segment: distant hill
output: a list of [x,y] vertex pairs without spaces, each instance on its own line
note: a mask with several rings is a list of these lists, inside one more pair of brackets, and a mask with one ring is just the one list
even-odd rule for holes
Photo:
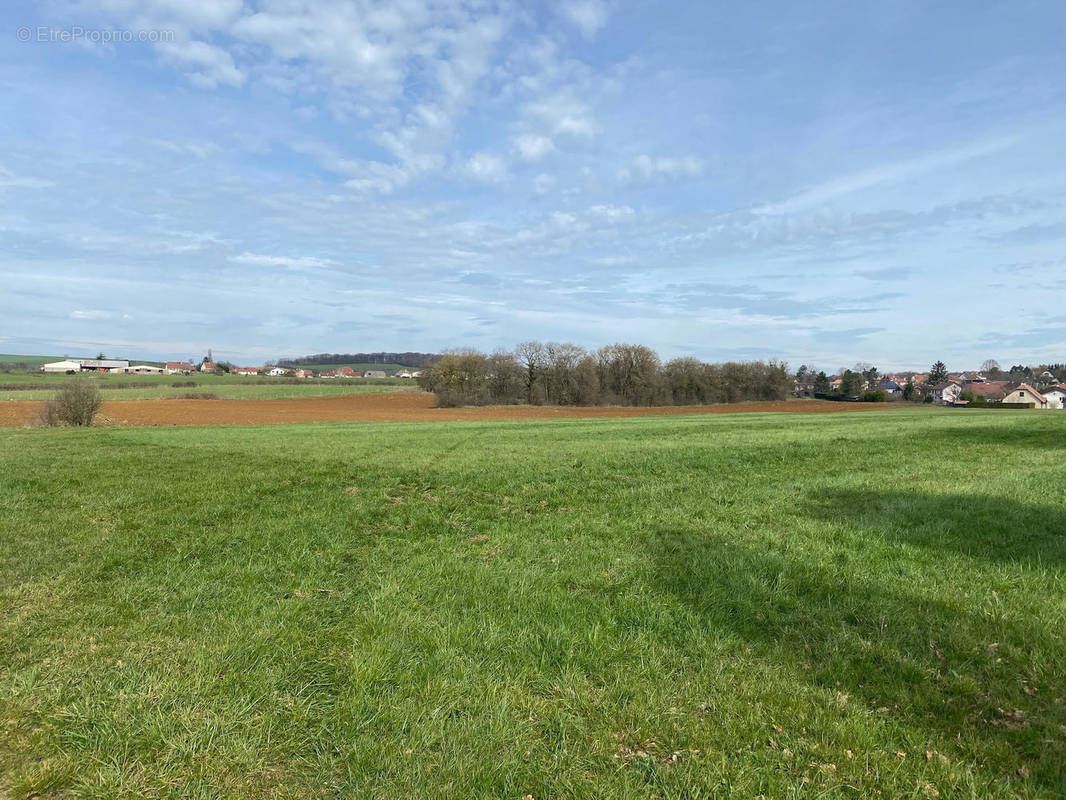
[[25,364],[30,367],[35,368],[45,363],[62,359],[58,356],[43,356],[29,355],[7,354],[0,354],[0,368],[6,365],[17,364]]
[[346,365],[355,370],[362,371],[369,369],[378,369],[387,371],[395,371],[402,368],[415,368],[439,360],[440,354],[409,352],[399,353],[380,352],[376,353],[361,353],[347,354],[325,353],[310,355],[299,358],[279,360],[278,365],[289,367],[321,367],[326,368]]

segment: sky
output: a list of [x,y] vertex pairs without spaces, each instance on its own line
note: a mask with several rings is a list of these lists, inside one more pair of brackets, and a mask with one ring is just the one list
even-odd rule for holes
[[251,364],[306,353],[510,348],[527,339],[567,341],[591,348],[618,341],[650,345],[664,357],[693,356],[710,361],[778,358],[831,370],[863,361],[885,369],[927,368],[936,359],[963,370],[992,357],[1004,364],[1066,362],[1066,4],[1059,0],[764,2],[357,0],[45,0],[3,6],[0,29],[0,352],[170,359],[204,356]]

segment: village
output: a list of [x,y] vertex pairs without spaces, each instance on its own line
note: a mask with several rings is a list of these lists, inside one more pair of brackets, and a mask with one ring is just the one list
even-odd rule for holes
[[857,368],[832,375],[805,373],[802,367],[797,374],[793,395],[819,397],[835,395],[838,399],[867,400],[902,400],[954,407],[968,407],[1031,408],[1049,410],[1066,410],[1066,382],[1049,367],[1013,367],[1006,374],[997,366],[981,371],[947,373],[939,363],[940,369],[924,373],[902,373],[878,375],[876,370]]
[[99,358],[94,359],[72,358],[41,364],[40,372],[55,374],[76,374],[89,372],[119,374],[163,375],[228,374],[241,376],[282,377],[304,379],[320,378],[325,379],[385,378],[416,379],[421,375],[421,371],[404,369],[391,373],[385,370],[368,370],[358,371],[346,366],[340,366],[334,369],[317,371],[306,368],[274,365],[258,366],[238,366],[223,362],[217,362],[206,356],[198,366],[189,361],[168,361],[161,364],[132,363],[127,360]]

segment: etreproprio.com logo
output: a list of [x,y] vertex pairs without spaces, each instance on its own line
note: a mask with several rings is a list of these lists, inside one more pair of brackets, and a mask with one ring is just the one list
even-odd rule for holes
[[46,43],[66,43],[85,42],[93,44],[138,43],[157,43],[172,42],[176,39],[173,30],[143,29],[139,30],[121,29],[86,28],[81,26],[73,25],[65,28],[46,26],[21,26],[16,29],[16,39],[21,42]]

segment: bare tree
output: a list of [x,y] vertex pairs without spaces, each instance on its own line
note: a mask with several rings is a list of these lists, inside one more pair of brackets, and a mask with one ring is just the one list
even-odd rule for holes
[[525,370],[526,401],[532,403],[536,400],[535,388],[539,373],[545,362],[544,346],[540,342],[528,341],[519,344],[515,349],[515,355],[518,360]]

